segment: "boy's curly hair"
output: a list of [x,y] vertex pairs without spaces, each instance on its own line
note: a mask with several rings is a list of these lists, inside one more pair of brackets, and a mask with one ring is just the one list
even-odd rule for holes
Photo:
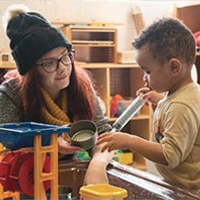
[[192,33],[180,20],[173,18],[163,18],[155,22],[142,31],[140,35],[136,38],[132,44],[134,48],[139,50],[143,45],[149,44],[149,51],[152,57],[160,63],[162,64],[167,61],[168,61],[172,58],[176,58],[180,60],[180,61],[189,65],[195,63],[196,53],[196,45],[195,40]]

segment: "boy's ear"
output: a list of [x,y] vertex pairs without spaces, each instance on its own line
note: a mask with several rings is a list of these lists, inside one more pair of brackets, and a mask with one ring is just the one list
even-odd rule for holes
[[182,66],[181,62],[177,59],[176,58],[172,58],[169,62],[170,75],[171,74],[173,76],[177,76],[180,72],[182,70]]

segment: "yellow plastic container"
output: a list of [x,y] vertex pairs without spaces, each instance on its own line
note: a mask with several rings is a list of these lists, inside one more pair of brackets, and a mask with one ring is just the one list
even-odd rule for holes
[[94,184],[96,185],[91,185],[83,186],[81,187],[79,192],[81,196],[82,199],[122,199],[127,197],[127,192],[126,190],[119,187],[114,186],[107,184]]

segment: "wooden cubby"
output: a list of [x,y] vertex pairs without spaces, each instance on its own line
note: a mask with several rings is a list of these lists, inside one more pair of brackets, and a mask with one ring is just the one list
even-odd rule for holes
[[68,25],[70,26],[65,26],[61,27],[61,29],[73,45],[74,50],[75,48],[76,57],[76,61],[90,63],[116,63],[117,61],[117,29],[112,27],[106,27],[86,26],[82,26]]
[[0,85],[4,80],[4,76],[8,70],[13,69],[17,68],[16,67],[14,62],[9,62],[11,61],[7,62],[4,62],[0,61]]

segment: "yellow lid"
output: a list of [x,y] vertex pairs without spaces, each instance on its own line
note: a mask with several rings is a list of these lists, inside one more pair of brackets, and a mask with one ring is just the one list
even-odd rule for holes
[[126,190],[119,187],[114,186],[107,184],[94,184],[96,185],[91,185],[83,186],[81,187],[79,192],[80,194],[83,198],[85,197],[95,199],[122,199],[126,197],[127,197],[127,192]]

